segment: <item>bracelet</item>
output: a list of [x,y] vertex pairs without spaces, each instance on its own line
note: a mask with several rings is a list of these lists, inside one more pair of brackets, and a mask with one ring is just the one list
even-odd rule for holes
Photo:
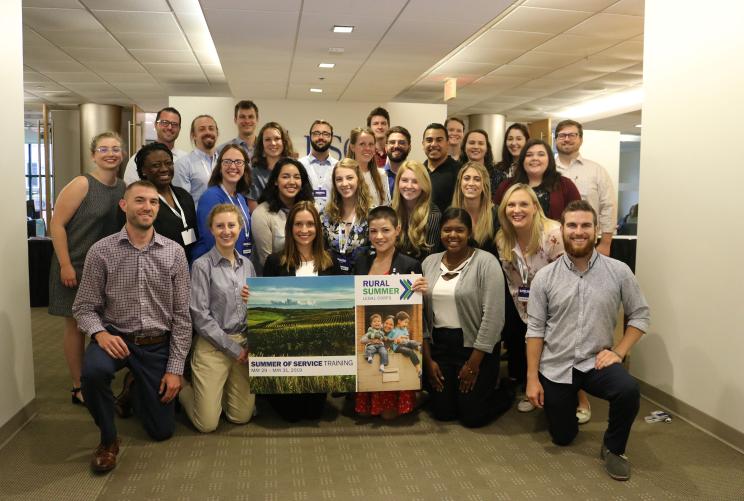
[[620,356],[619,353],[618,353],[613,349],[608,350],[610,351],[616,355],[617,356],[618,356],[621,361],[624,360],[624,357]]

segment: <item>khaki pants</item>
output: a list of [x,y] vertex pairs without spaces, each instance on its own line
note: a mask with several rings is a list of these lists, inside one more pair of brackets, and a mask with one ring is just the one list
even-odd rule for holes
[[[192,358],[192,384],[184,386],[180,393],[179,399],[186,413],[193,424],[199,431],[206,433],[214,431],[218,426],[220,414],[224,408],[226,418],[231,422],[239,424],[247,423],[253,415],[255,404],[255,396],[249,392],[249,369],[247,365],[239,364],[236,360],[217,349],[208,341],[200,336],[196,336],[195,345]],[[237,341],[243,340],[238,334],[229,336]]]

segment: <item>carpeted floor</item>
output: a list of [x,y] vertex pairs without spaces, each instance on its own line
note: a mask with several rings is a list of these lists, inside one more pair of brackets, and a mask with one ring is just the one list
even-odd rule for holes
[[644,399],[627,451],[633,466],[633,477],[626,483],[609,480],[598,457],[600,439],[606,422],[607,404],[592,399],[594,417],[571,447],[559,448],[550,443],[541,411],[521,415],[513,409],[487,428],[469,431],[456,424],[434,422],[424,411],[391,423],[354,417],[346,399],[330,399],[323,421],[291,426],[280,422],[266,405],[259,405],[259,416],[248,425],[236,426],[223,422],[215,434],[199,435],[181,415],[175,438],[163,443],[151,443],[134,418],[118,422],[123,444],[119,466],[107,476],[90,474],[87,463],[98,440],[98,431],[84,408],[69,404],[68,381],[61,346],[61,321],[40,308],[32,309],[38,415],[0,451],[0,499],[39,500],[160,500],[343,500],[359,498],[394,500],[516,500],[520,499],[631,500],[701,499],[744,500],[744,455],[678,419],[669,424],[647,424],[642,417],[654,409]]

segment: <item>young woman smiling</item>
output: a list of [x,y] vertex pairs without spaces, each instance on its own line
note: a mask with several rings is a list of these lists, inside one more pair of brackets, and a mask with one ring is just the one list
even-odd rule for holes
[[[367,219],[369,227],[369,235],[371,247],[368,252],[361,254],[354,265],[354,275],[371,275],[422,274],[420,262],[399,252],[396,248],[396,243],[401,230],[396,213],[391,207],[381,206],[371,210]],[[379,415],[384,419],[392,419],[402,414],[410,413],[415,408],[416,396],[416,391],[390,391],[386,392],[361,392],[356,394],[355,403],[355,411],[361,415]],[[413,283],[413,290],[425,294],[427,290],[428,283],[425,278],[420,277]]]
[[242,229],[235,243],[236,250],[244,256],[250,258],[252,253],[252,245],[250,225],[250,212],[244,195],[251,183],[251,174],[248,165],[248,157],[244,150],[238,145],[228,144],[220,153],[215,167],[208,183],[209,187],[200,198],[197,208],[197,220],[199,237],[192,251],[192,258],[196,259],[210,250],[214,244],[214,238],[208,226],[208,216],[213,207],[220,204],[230,204],[235,206],[240,212],[243,218]]
[[[497,170],[505,173],[507,178],[513,177],[517,167],[519,157],[526,143],[530,138],[529,130],[526,125],[519,123],[514,123],[507,128],[504,135],[504,139],[502,149],[502,160],[496,166]],[[494,191],[498,185],[494,185],[493,187]]]
[[62,189],[54,206],[54,214],[48,226],[54,249],[49,276],[49,314],[65,318],[63,347],[72,380],[71,400],[73,404],[82,404],[83,400],[80,388],[80,379],[85,348],[85,337],[78,329],[77,323],[72,315],[72,307],[88,250],[97,241],[120,230],[117,217],[119,200],[123,197],[125,185],[117,176],[122,159],[121,138],[114,132],[105,132],[93,137],[90,146],[91,158],[95,166],[91,173],[76,177]]
[[430,407],[435,419],[445,421],[458,419],[465,427],[479,427],[487,424],[512,403],[506,399],[501,399],[496,390],[498,381],[501,332],[504,325],[504,279],[498,260],[490,253],[471,247],[472,223],[468,214],[464,209],[450,207],[442,216],[441,239],[446,251],[428,256],[421,265],[430,285],[424,301],[424,363],[430,390]]
[[337,163],[332,172],[333,186],[330,199],[324,209],[321,219],[325,239],[327,247],[338,262],[343,273],[347,274],[351,273],[356,257],[369,242],[368,237],[367,215],[370,209],[370,195],[366,184],[363,180],[360,165],[356,160],[347,158]]
[[[286,221],[285,234],[292,237],[287,238],[283,250],[270,255],[267,259],[264,268],[264,276],[313,276],[336,275],[341,273],[338,264],[324,247],[320,219],[313,201],[297,201],[290,210]],[[267,399],[278,414],[287,422],[296,422],[303,419],[315,420],[320,418],[324,409],[326,398],[326,393],[310,393],[308,394],[282,394],[268,395]]]
[[546,216],[554,220],[559,220],[564,208],[572,201],[581,199],[580,193],[574,183],[568,178],[560,174],[557,170],[555,160],[550,146],[544,141],[537,139],[528,141],[522,150],[514,176],[502,182],[498,187],[494,197],[495,203],[500,204],[506,191],[511,185],[519,183],[529,185],[536,194],[543,211]]
[[156,232],[180,244],[184,249],[187,259],[191,263],[191,251],[197,240],[196,228],[197,224],[196,209],[190,193],[184,189],[172,185],[174,170],[173,154],[166,145],[159,143],[152,143],[144,146],[138,151],[135,157],[136,169],[140,179],[145,179],[154,184],[157,189],[160,200],[160,208],[154,223],[154,227]]
[[479,163],[485,167],[489,174],[490,183],[492,187],[498,186],[507,176],[506,172],[499,170],[494,164],[494,159],[491,144],[487,132],[482,129],[472,129],[467,132],[463,140],[462,146],[463,154],[462,158],[467,159],[467,161]]
[[311,184],[305,167],[297,160],[285,157],[279,160],[272,171],[261,197],[261,202],[252,214],[251,223],[254,251],[254,257],[253,261],[257,269],[257,273],[261,275],[265,260],[270,254],[281,251],[285,244],[285,227],[288,213],[295,203],[302,201],[314,201]]
[[390,205],[390,195],[387,188],[387,183],[383,182],[383,176],[386,176],[384,170],[378,169],[375,159],[375,137],[373,131],[368,128],[354,128],[350,133],[347,157],[358,161],[364,180],[368,187],[370,198],[372,208],[382,205]]
[[452,207],[463,208],[470,215],[473,227],[473,238],[479,248],[488,250],[493,248],[493,239],[499,227],[498,212],[491,200],[491,188],[488,172],[482,164],[475,162],[467,162],[461,169],[458,175],[457,184],[458,188],[453,195]]
[[[509,376],[521,386],[525,384],[527,371],[525,345],[525,335],[527,328],[527,309],[530,285],[538,270],[557,259],[564,252],[559,223],[545,217],[534,191],[526,184],[517,183],[511,186],[506,192],[498,211],[501,227],[496,236],[496,245],[512,300],[506,305],[507,327],[505,334],[505,341],[508,351],[508,362]],[[523,394],[517,406],[520,412],[529,412],[535,408]]]
[[249,351],[245,344],[245,322],[247,307],[236,291],[241,290],[243,295],[247,293],[246,279],[256,275],[250,260],[236,251],[236,243],[242,233],[243,216],[238,208],[231,204],[219,204],[212,208],[207,217],[207,225],[215,243],[209,252],[195,261],[192,268],[190,311],[196,336],[191,363],[192,384],[184,386],[179,395],[180,402],[190,420],[199,431],[206,433],[214,431],[219,423],[220,414],[224,411],[226,420],[239,424],[247,423],[253,415],[256,397],[249,392]]
[[267,122],[260,130],[258,134],[251,165],[252,184],[247,194],[248,205],[252,212],[260,202],[263,191],[269,183],[269,179],[271,172],[280,158],[285,157],[293,158],[295,156],[291,141],[287,132],[281,125],[275,122]]
[[420,162],[412,160],[407,160],[399,168],[396,178],[392,204],[401,225],[400,251],[420,261],[430,254],[438,249],[441,242],[439,233],[441,213],[438,207],[432,203],[432,190],[431,183],[427,168]]

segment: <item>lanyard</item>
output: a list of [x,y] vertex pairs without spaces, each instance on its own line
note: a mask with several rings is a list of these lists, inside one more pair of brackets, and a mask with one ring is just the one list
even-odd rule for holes
[[522,285],[526,286],[528,282],[529,276],[529,268],[527,264],[523,260],[522,256],[519,254],[517,254],[517,263],[520,276],[522,281]]
[[[211,176],[211,170],[203,158],[201,158],[201,163],[207,175],[208,180]],[[214,154],[210,159],[213,164],[215,159]]]
[[345,228],[346,224],[342,220],[339,226],[338,233],[339,244],[340,250],[339,248],[341,254],[346,254],[346,253],[353,230],[356,218],[356,213],[352,220],[351,225],[349,230],[349,234],[344,242],[342,238],[345,232]]
[[220,187],[224,193],[228,198],[228,199],[233,206],[237,206],[240,210],[243,216],[244,220],[244,229],[246,240],[250,240],[249,229],[250,219],[249,219],[246,211],[240,202],[238,197],[236,193],[236,198],[238,201],[237,205],[232,199],[232,198],[222,184]]
[[161,195],[159,195],[160,200],[177,216],[181,219],[184,229],[187,229],[188,227],[184,212],[174,192],[171,189],[171,193],[175,204],[179,211],[177,211],[167,203],[166,199]]

